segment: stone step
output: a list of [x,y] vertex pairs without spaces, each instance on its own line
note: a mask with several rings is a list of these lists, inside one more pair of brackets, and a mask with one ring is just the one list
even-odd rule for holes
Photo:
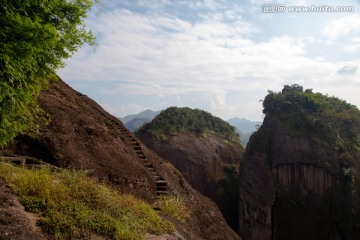
[[168,187],[166,186],[157,186],[156,190],[157,188],[157,191],[167,191],[168,189]]
[[157,196],[164,195],[168,195],[168,191],[158,191],[156,192]]
[[158,180],[157,182],[156,180],[156,185],[159,186],[167,186],[167,181],[163,180]]
[[154,168],[154,165],[150,162],[145,163],[143,164],[148,168]]
[[160,179],[157,177],[161,177],[156,171],[152,171],[154,172],[151,172],[154,176],[156,180]]

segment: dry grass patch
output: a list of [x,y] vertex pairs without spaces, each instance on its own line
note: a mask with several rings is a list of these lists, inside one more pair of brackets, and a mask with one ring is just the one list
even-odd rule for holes
[[157,200],[157,204],[161,210],[161,212],[169,216],[179,220],[183,222],[185,222],[187,218],[188,218],[190,214],[190,210],[187,208],[183,199],[177,196],[164,196]]
[[27,211],[40,213],[40,224],[44,231],[51,235],[57,240],[78,238],[91,232],[118,240],[122,239],[131,240],[135,240],[144,239],[144,233],[159,234],[170,233],[175,230],[172,224],[164,220],[153,210],[151,206],[140,200],[128,195],[123,195],[107,186],[92,179],[86,176],[85,172],[79,172],[67,170],[63,170],[55,172],[45,168],[37,170],[31,170],[12,166],[4,163],[0,163],[0,176],[4,177],[12,187]]

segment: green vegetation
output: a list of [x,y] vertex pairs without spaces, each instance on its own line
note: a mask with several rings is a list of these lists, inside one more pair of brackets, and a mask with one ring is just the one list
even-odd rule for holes
[[340,149],[350,147],[355,148],[359,148],[360,144],[360,112],[357,107],[335,97],[331,97],[319,93],[315,93],[310,89],[303,90],[301,86],[296,84],[289,86],[286,84],[281,92],[271,92],[270,90],[263,103],[264,110],[263,111],[266,115],[276,116],[279,121],[282,128],[289,133],[293,132],[306,134],[310,136],[321,145],[333,147]]
[[93,34],[85,29],[84,19],[91,8],[98,0],[50,0],[46,1],[38,0],[2,0],[0,6],[0,113],[0,146],[4,146],[16,136],[26,131],[36,134],[38,127],[37,123],[42,119],[43,114],[37,103],[37,98],[41,90],[47,86],[49,79],[56,79],[55,70],[65,65],[63,60],[68,58],[81,46],[85,43],[94,44]]
[[218,205],[229,225],[235,230],[238,226],[239,190],[240,189],[239,182],[239,165],[229,166],[224,166],[223,170],[224,174],[222,178],[218,182],[216,187],[216,191],[217,197],[220,201],[219,201]]
[[12,166],[4,163],[0,163],[0,176],[4,177],[8,183],[12,186],[26,210],[39,213],[41,217],[40,224],[44,231],[52,236],[52,239],[74,239],[92,232],[113,239],[135,240],[142,239],[145,233],[162,234],[166,232],[172,232],[175,230],[172,224],[161,219],[151,206],[131,196],[122,195],[106,186],[91,179],[83,172],[75,172],[67,170],[61,170],[54,173],[48,169],[32,170]]
[[156,137],[160,139],[165,140],[167,135],[177,135],[178,133],[182,133],[191,132],[203,137],[210,132],[216,133],[222,136],[231,142],[240,143],[240,139],[238,134],[236,133],[235,128],[228,123],[217,117],[216,117],[205,111],[197,109],[171,107],[163,111],[152,120],[152,122],[146,124],[137,131],[136,135],[141,135],[148,131],[152,132]]
[[188,218],[190,214],[190,210],[186,207],[184,200],[179,197],[175,196],[165,196],[158,199],[157,202],[158,205],[161,210],[161,212],[167,215],[183,222]]
[[[327,217],[336,227],[336,231],[346,238],[358,239],[358,231],[354,227],[358,217],[357,209],[359,200],[357,196],[358,184],[356,174],[356,157],[360,150],[360,112],[356,106],[350,104],[343,100],[318,93],[314,93],[311,89],[304,90],[302,86],[296,84],[291,86],[285,85],[281,92],[272,92],[271,90],[264,100],[263,104],[264,108],[263,112],[269,117],[275,117],[281,128],[289,135],[303,135],[310,138],[314,142],[316,147],[333,150],[338,158],[338,164],[334,168],[324,160],[323,167],[328,168],[339,169],[337,175],[339,183],[339,188],[334,190],[334,194],[329,196],[327,203],[331,203],[330,207],[324,204],[325,208],[320,210],[316,213],[320,221]],[[268,154],[268,161],[271,165],[272,158],[271,153],[271,138],[274,133],[265,129],[261,129],[257,132],[259,140],[252,143],[255,147],[263,152]],[[306,212],[305,210],[311,206],[313,200],[309,199],[304,200],[304,196],[297,194],[293,196],[287,195],[283,192],[277,191],[277,196],[279,200],[285,200],[294,206],[297,206],[301,212]]]

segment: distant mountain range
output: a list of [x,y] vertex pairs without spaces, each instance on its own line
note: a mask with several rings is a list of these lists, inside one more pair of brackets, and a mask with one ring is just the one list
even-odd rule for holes
[[256,131],[258,127],[263,123],[259,121],[253,121],[243,118],[233,118],[226,121],[235,127],[240,135],[240,138],[243,145],[247,145],[247,144],[252,133]]
[[128,115],[122,118],[120,116],[120,119],[130,131],[134,132],[135,131],[140,127],[146,123],[149,122],[150,122],[162,111],[153,111],[148,109],[137,114],[134,114]]
[[259,121],[253,121],[243,118],[233,118],[226,121],[235,127],[243,133],[251,133],[257,130],[258,126],[259,126],[263,123]]
[[[233,118],[226,121],[236,128],[238,133],[240,134],[240,138],[243,145],[247,144],[252,133],[256,131],[258,127],[263,123],[259,121],[253,121],[243,118]],[[150,122],[162,111],[153,111],[148,109],[137,114],[134,114],[128,115],[120,119],[130,131],[134,132],[143,125],[148,122]]]

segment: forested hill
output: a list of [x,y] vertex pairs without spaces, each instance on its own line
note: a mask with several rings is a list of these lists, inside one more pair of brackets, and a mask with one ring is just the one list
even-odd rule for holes
[[331,97],[319,93],[315,93],[310,89],[303,90],[303,87],[296,84],[289,86],[285,86],[281,92],[271,92],[270,90],[263,103],[264,108],[263,113],[267,115],[276,116],[282,128],[286,131],[293,131],[305,133],[320,141],[319,143],[324,146],[329,146],[341,149],[349,147],[358,148],[360,145],[360,112],[356,106],[350,104],[345,101],[335,97]]
[[236,133],[235,128],[225,121],[205,111],[197,109],[193,109],[186,107],[181,108],[175,107],[171,107],[165,110],[164,110],[152,120],[152,122],[146,124],[138,130],[137,134],[141,135],[146,131],[151,131],[157,138],[164,139],[168,135],[176,135],[179,133],[184,133],[189,132],[194,133],[199,136],[204,136],[210,132],[216,133],[225,138],[233,142],[240,143],[240,139],[238,134]]
[[338,98],[315,92],[310,89],[304,89],[299,85],[285,85],[281,92],[269,91],[263,102],[263,112],[265,116],[263,124],[252,136],[247,146],[242,160],[239,177],[240,186],[239,227],[241,237],[245,240],[253,239],[252,236],[256,235],[258,239],[272,239],[276,240],[299,239],[315,240],[320,239],[360,239],[360,112],[357,107]]

